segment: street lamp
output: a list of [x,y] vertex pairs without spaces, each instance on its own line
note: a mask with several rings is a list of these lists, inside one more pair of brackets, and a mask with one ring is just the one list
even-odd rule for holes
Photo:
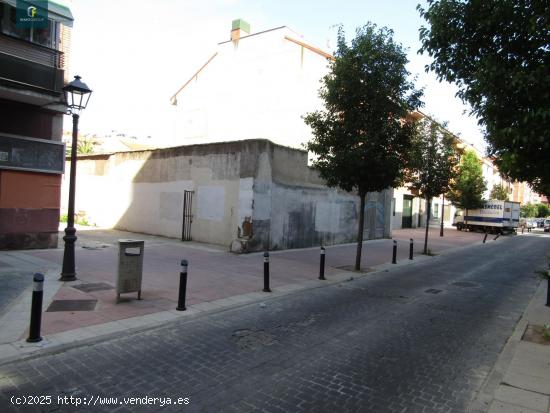
[[69,197],[67,227],[63,238],[65,242],[62,269],[60,281],[72,281],[76,280],[75,264],[75,252],[76,230],[74,227],[74,213],[75,191],[77,150],[78,123],[80,111],[86,108],[88,102],[92,92],[81,80],[81,76],[75,76],[75,79],[63,88],[68,109],[67,114],[72,115],[73,121],[73,127],[71,153],[69,191]]

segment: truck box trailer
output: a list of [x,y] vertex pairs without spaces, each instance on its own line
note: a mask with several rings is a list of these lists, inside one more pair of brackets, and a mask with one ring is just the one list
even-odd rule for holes
[[520,202],[493,200],[489,200],[479,209],[466,210],[457,212],[454,217],[453,224],[459,230],[466,230],[475,231],[475,230],[492,233],[507,233],[515,231],[519,224],[520,208]]

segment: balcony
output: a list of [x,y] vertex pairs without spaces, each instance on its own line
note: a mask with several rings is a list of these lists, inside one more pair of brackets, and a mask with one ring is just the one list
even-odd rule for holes
[[0,33],[0,83],[12,87],[57,96],[61,96],[63,84],[64,66],[63,53],[57,50],[36,44],[7,35]]

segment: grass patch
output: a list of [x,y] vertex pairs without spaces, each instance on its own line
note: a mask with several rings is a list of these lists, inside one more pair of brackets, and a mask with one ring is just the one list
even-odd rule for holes
[[[85,218],[87,217],[81,217],[75,216],[75,224],[81,225],[84,226],[91,226],[91,225],[87,219]],[[62,214],[60,217],[60,222],[65,223],[69,222],[68,221],[68,215],[66,214]]]

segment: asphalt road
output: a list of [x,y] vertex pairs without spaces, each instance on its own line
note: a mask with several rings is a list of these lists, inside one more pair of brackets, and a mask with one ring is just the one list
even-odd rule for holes
[[[40,402],[51,404],[18,406],[21,411],[73,411],[294,412],[463,412],[483,382],[539,283],[533,270],[544,267],[545,256],[550,250],[550,237],[516,236],[462,250],[404,267],[339,284],[310,290],[223,312],[171,323],[159,328],[25,361],[0,366],[0,408],[2,412],[19,410],[11,401]],[[92,405],[75,407],[76,402]],[[44,397],[28,399],[29,395]]]

